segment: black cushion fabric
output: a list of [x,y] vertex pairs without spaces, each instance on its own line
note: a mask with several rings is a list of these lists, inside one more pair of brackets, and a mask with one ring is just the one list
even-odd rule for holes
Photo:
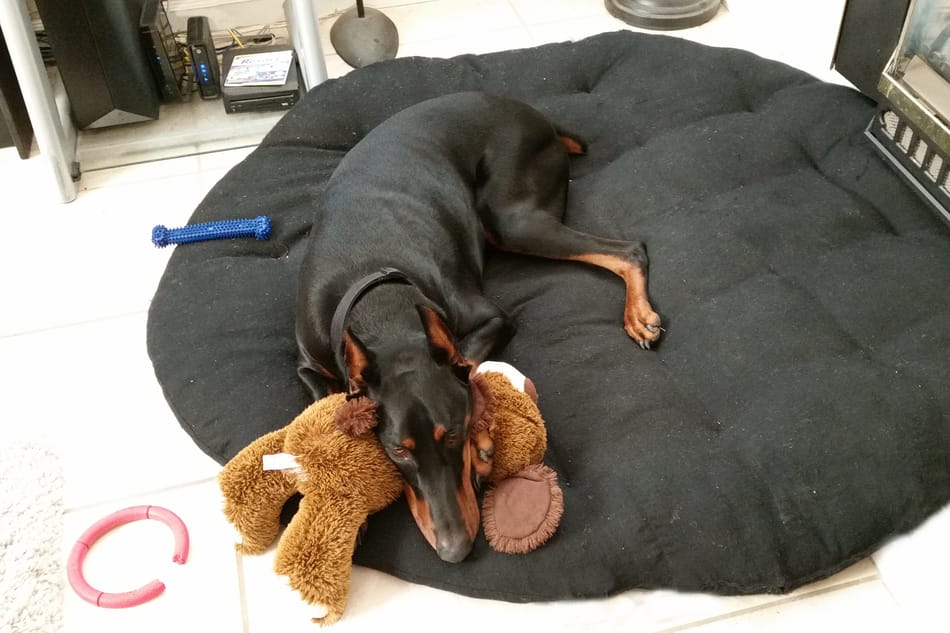
[[635,587],[743,593],[785,591],[838,570],[873,551],[890,536],[911,529],[950,499],[950,292],[950,232],[877,156],[862,135],[874,106],[854,90],[825,84],[787,66],[731,49],[713,49],[672,38],[623,32],[539,48],[443,60],[412,58],[374,65],[315,88],[277,124],[260,146],[213,188],[195,212],[193,222],[268,214],[275,225],[272,239],[198,243],[177,247],[155,296],[149,319],[149,349],[158,379],[183,426],[209,455],[223,463],[253,439],[290,421],[308,402],[295,373],[293,321],[297,271],[309,226],[320,221],[319,192],[343,154],[373,127],[405,106],[440,94],[477,89],[522,98],[589,143],[589,156],[574,159],[567,224],[599,235],[645,239],[652,259],[650,293],[667,329],[659,349],[644,353],[621,329],[621,280],[587,266],[492,253],[486,270],[486,294],[513,316],[519,332],[500,355],[536,381],[550,437],[547,461],[562,477],[565,511],[560,530],[546,546],[527,556],[497,555],[480,538],[470,559],[459,565],[442,564],[421,537],[402,501],[374,517],[355,561],[415,581],[475,596],[519,601],[604,596]]

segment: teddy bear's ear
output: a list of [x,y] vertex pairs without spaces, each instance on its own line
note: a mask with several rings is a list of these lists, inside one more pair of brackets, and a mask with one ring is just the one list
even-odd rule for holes
[[351,437],[364,437],[370,434],[377,424],[376,410],[377,406],[376,402],[366,397],[358,397],[346,401],[339,407],[334,415],[334,427],[339,431]]
[[558,485],[556,472],[544,464],[534,464],[526,467],[511,477],[502,481],[485,494],[482,509],[483,524],[485,537],[491,547],[497,551],[510,554],[523,554],[533,551],[549,540],[557,528],[563,513],[563,493]]
[[527,395],[531,398],[535,405],[538,405],[539,396],[536,387],[534,383],[531,379],[526,377],[525,382],[524,390]]
[[494,398],[491,392],[489,383],[485,378],[483,374],[473,373],[470,379],[470,390],[472,398],[472,405],[470,433],[474,435],[478,433],[489,429],[489,422],[494,414]]

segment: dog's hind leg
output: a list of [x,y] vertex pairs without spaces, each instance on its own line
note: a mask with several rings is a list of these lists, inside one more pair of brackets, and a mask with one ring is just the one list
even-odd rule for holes
[[577,261],[601,267],[621,277],[626,287],[623,322],[625,331],[645,350],[659,339],[661,332],[661,320],[650,304],[647,287],[648,259],[643,243],[603,238],[580,232],[565,226],[555,214],[541,209],[521,209],[506,209],[493,214],[491,242],[498,250],[553,259]]
[[601,267],[621,277],[626,287],[623,321],[625,332],[646,350],[660,338],[662,321],[650,304],[647,289],[648,258],[643,243],[603,238],[573,230],[563,224],[568,188],[570,140],[553,135],[545,124],[524,132],[523,138],[507,141],[516,143],[520,151],[497,152],[491,170],[485,170],[479,193],[479,213],[488,242],[503,251],[554,259],[578,261]]

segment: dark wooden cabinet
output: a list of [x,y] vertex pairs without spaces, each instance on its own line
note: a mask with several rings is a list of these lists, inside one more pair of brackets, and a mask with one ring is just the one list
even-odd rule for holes
[[25,159],[29,157],[33,136],[33,131],[12,64],[7,46],[2,34],[0,34],[0,147],[7,147],[15,145],[21,158]]
[[911,0],[847,0],[834,58],[835,69],[865,94],[876,101],[882,100],[877,85],[882,72],[898,42]]

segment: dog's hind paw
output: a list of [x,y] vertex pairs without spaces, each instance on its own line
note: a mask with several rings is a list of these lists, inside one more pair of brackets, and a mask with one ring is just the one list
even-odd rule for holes
[[650,350],[654,344],[658,341],[663,331],[660,317],[651,308],[647,307],[646,309],[638,310],[633,314],[626,314],[624,321],[624,328],[627,334],[644,350]]

